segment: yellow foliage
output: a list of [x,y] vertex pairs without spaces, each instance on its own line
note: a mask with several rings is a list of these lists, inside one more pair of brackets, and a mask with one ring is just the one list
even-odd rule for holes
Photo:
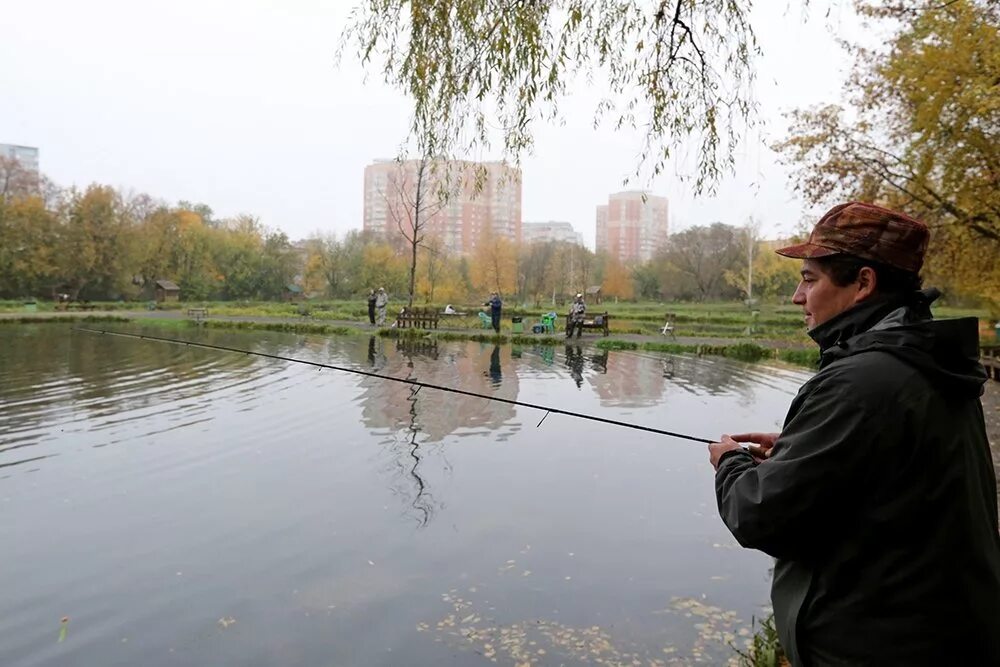
[[891,32],[885,49],[857,50],[858,62],[844,98],[857,101],[854,121],[837,106],[794,112],[790,137],[778,146],[788,162],[797,164],[796,185],[812,203],[828,205],[851,198],[872,201],[902,210],[928,223],[934,232],[926,270],[928,280],[949,285],[953,292],[997,301],[998,288],[996,259],[1000,254],[1000,191],[996,167],[1000,162],[1000,93],[996,78],[1000,67],[1000,16],[993,2],[949,2],[930,10],[912,11],[905,3],[859,2],[862,13],[876,19],[886,19]]
[[615,258],[608,257],[605,264],[604,271],[604,277],[602,285],[602,290],[603,294],[609,297],[615,297],[628,300],[634,298],[634,287],[630,272],[620,261]]
[[487,234],[481,240],[474,250],[470,267],[470,276],[473,287],[482,292],[496,291],[502,295],[513,295],[517,288],[518,266],[517,248],[513,242],[505,238]]

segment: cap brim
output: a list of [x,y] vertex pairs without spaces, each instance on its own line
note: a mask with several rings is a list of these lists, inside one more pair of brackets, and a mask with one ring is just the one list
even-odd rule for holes
[[786,247],[774,250],[776,253],[786,257],[804,259],[824,257],[841,253],[840,251],[807,242]]

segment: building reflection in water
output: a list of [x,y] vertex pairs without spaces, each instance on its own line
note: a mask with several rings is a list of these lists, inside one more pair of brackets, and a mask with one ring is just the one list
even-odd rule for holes
[[[782,381],[767,379],[776,369],[757,368],[728,360],[631,352],[612,352],[565,344],[562,364],[552,364],[555,352],[551,346],[522,347],[516,359],[511,348],[490,344],[438,342],[430,339],[383,339],[373,336],[368,343],[368,363],[382,374],[517,401],[521,382],[549,383],[556,394],[569,378],[579,391],[593,391],[601,406],[612,408],[638,408],[667,405],[678,392],[706,395],[754,393],[754,386]],[[420,526],[433,518],[437,505],[430,490],[442,470],[451,470],[445,458],[446,445],[455,446],[454,438],[487,435],[492,442],[502,441],[517,433],[523,425],[515,420],[515,405],[371,378],[359,381],[361,417],[368,430],[383,436],[385,467],[395,493],[406,499],[405,506]]]
[[[382,466],[394,494],[404,500],[405,512],[420,526],[426,526],[433,518],[440,505],[431,491],[434,478],[452,469],[445,455],[444,440],[450,436],[490,433],[494,440],[503,440],[518,430],[520,425],[512,422],[516,408],[508,404],[471,397],[465,397],[429,388],[371,378],[361,381],[362,392],[358,400],[361,406],[363,423],[376,434],[382,433],[384,462]],[[505,350],[499,346],[445,345],[440,350],[437,342],[429,339],[397,339],[383,348],[387,340],[369,340],[369,363],[383,349],[384,366],[380,372],[385,375],[516,400],[518,388],[516,375],[502,376],[502,357]]]

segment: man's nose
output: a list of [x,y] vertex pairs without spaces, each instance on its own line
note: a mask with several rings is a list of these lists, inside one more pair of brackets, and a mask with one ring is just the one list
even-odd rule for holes
[[798,305],[804,305],[806,301],[804,293],[802,289],[802,283],[800,282],[795,291],[792,299],[792,303]]

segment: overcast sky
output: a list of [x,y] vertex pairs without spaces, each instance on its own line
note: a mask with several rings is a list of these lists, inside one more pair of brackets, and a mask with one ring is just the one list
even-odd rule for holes
[[[184,200],[208,203],[220,217],[249,212],[297,239],[316,231],[341,233],[361,227],[363,168],[375,158],[394,158],[405,135],[410,107],[407,100],[349,58],[336,69],[334,55],[350,0],[223,1],[33,0],[7,4],[2,12],[5,29],[0,44],[0,142],[39,146],[42,170],[60,185],[110,184],[173,202]],[[718,220],[738,225],[754,214],[771,236],[791,231],[807,212],[766,144],[782,136],[784,110],[837,100],[850,62],[834,41],[856,29],[848,8],[838,8],[829,18],[815,5],[807,21],[795,2],[765,1],[755,11],[755,28],[765,55],[759,60],[756,93],[765,127],[752,130],[742,145],[736,176],[724,180],[715,197],[692,198],[688,187],[669,174],[646,188],[671,200],[671,231]],[[595,208],[634,171],[640,136],[591,128],[594,98],[582,91],[563,106],[567,122],[561,126],[538,125],[534,153],[523,160],[523,217],[524,221],[565,220],[571,222],[593,248]]]

